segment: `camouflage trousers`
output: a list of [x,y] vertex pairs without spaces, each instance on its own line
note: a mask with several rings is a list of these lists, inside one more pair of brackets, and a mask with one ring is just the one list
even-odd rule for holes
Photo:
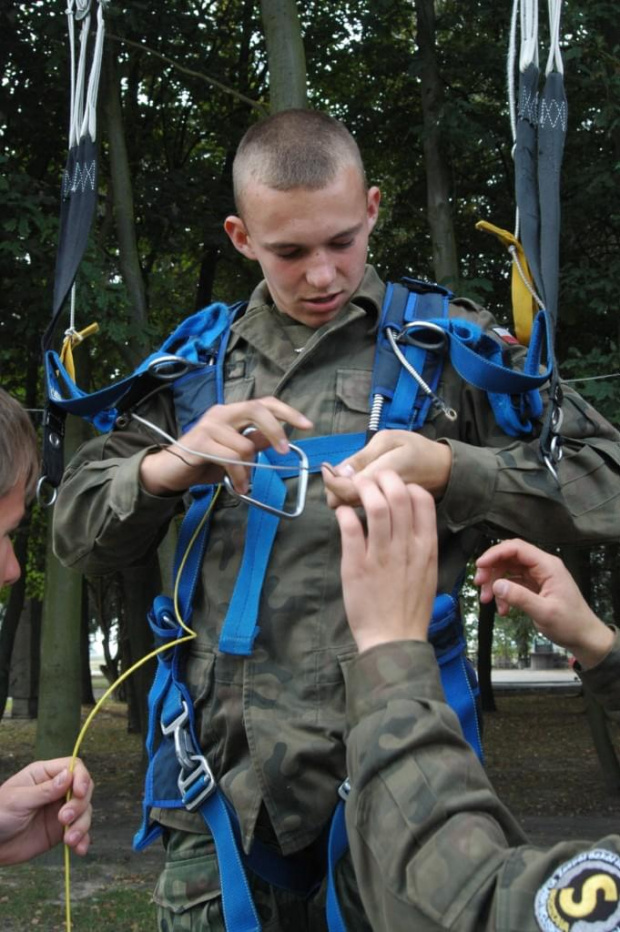
[[[223,915],[217,859],[212,838],[208,835],[166,830],[164,834],[166,849],[166,864],[155,889],[154,900],[157,905],[158,932],[226,932]],[[312,896],[304,898],[272,886],[250,872],[248,878],[263,932],[327,932],[325,912],[326,880]],[[337,875],[337,886],[340,905],[348,928],[357,932],[371,932],[357,890],[350,857],[345,856],[340,863]]]

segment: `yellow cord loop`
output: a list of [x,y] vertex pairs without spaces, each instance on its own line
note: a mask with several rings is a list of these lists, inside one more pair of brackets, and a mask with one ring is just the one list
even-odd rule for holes
[[529,345],[533,321],[537,311],[539,303],[535,296],[535,286],[523,248],[520,242],[513,234],[486,221],[479,221],[476,225],[476,229],[495,235],[511,254],[512,260],[511,293],[512,297],[513,317],[516,336],[520,343],[524,345]]
[[81,331],[71,330],[67,331],[64,338],[60,354],[60,360],[69,374],[72,380],[75,381],[75,369],[73,357],[73,349],[79,345],[83,340],[99,331],[99,326],[96,322],[89,325]]
[[[104,704],[117,688],[122,683],[132,674],[144,664],[161,653],[196,638],[196,632],[189,627],[181,617],[178,600],[180,581],[186,563],[193,546],[212,512],[222,487],[218,485],[209,506],[195,530],[188,544],[179,566],[174,583],[173,601],[175,617],[180,627],[186,632],[185,636],[155,649],[135,663],[118,678],[104,693],[86,718],[75,743],[69,768],[70,772],[73,773],[81,745],[88,729],[93,720]],[[71,932],[72,928],[70,891],[70,848],[65,844],[64,849],[65,905],[65,920],[66,932]],[[70,789],[66,798],[68,802],[71,797]]]

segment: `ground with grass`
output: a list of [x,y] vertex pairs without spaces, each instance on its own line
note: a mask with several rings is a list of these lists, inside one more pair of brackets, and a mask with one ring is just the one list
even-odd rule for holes
[[[535,843],[550,844],[562,838],[598,838],[620,824],[620,798],[606,791],[591,740],[582,698],[577,687],[573,695],[532,692],[498,696],[498,712],[485,718],[485,743],[488,769],[499,794],[521,820]],[[163,859],[158,843],[142,855],[131,852],[131,839],[139,824],[141,787],[141,745],[139,737],[127,734],[124,707],[113,703],[95,720],[81,752],[95,779],[93,846],[87,859],[71,858],[71,892],[73,932],[155,932],[155,915],[150,895]],[[65,932],[63,865],[60,850],[29,864],[0,870],[0,929],[4,932],[21,932],[32,929],[41,932]],[[7,719],[0,723],[0,781],[32,759],[36,723]],[[615,746],[620,748],[620,733],[614,725]]]

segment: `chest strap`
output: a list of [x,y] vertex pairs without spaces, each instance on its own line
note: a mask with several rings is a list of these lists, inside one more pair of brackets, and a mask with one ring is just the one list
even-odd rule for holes
[[[244,550],[240,569],[220,636],[219,645],[220,651],[234,655],[251,656],[254,642],[259,630],[257,626],[259,604],[267,567],[280,521],[280,517],[258,508],[250,508],[249,512]],[[299,475],[299,458],[292,453],[282,457],[270,448],[259,454],[258,461],[288,467],[286,471],[260,469],[255,471],[252,493],[257,500],[281,510],[286,496],[286,486],[283,480]],[[365,441],[365,434],[359,433],[312,438],[295,442],[308,457],[309,471],[312,475],[318,473],[323,462],[328,462],[334,466],[361,449]]]

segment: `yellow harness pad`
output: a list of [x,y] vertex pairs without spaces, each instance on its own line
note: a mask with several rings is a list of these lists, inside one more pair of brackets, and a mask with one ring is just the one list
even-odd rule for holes
[[513,234],[486,221],[479,221],[476,225],[476,229],[495,235],[511,254],[512,262],[511,289],[514,325],[516,335],[520,343],[524,345],[529,345],[533,321],[537,311],[537,303],[533,295],[536,289],[523,248],[520,242]]

